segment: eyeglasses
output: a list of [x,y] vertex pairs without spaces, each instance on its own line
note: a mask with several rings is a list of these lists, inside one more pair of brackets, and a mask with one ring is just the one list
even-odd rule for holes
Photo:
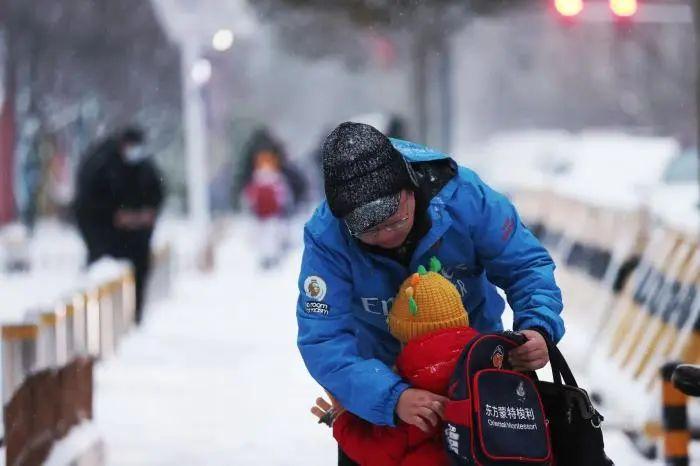
[[400,231],[404,229],[408,226],[410,217],[410,207],[409,202],[405,202],[406,206],[406,214],[398,220],[387,225],[375,227],[360,233],[352,234],[360,240],[375,240],[383,231],[390,232]]

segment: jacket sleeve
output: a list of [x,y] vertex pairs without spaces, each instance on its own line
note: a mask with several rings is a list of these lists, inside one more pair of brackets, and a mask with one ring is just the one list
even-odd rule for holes
[[349,264],[344,256],[321,244],[306,227],[305,232],[305,246],[298,286],[300,291],[297,306],[298,334],[298,345],[303,359],[310,373],[316,381],[330,392],[351,412],[374,424],[381,425],[394,425],[394,410],[399,397],[409,385],[382,362],[376,359],[364,359],[359,355],[354,327],[354,317],[351,310],[352,289]]
[[472,224],[472,236],[478,257],[485,269],[489,280],[505,291],[508,302],[514,313],[514,329],[542,329],[557,343],[564,334],[564,323],[560,315],[563,307],[561,292],[555,281],[554,274],[555,265],[549,253],[523,224],[515,208],[506,197],[492,189],[474,175],[475,180],[470,186],[472,190],[471,197],[476,214]]
[[369,466],[387,466],[400,465],[408,449],[407,431],[403,429],[384,426],[375,426],[357,417],[347,411],[335,420],[333,427],[333,434],[341,449],[356,463]]

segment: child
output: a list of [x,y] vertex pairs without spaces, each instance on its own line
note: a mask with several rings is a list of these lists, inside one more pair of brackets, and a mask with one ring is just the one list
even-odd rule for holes
[[285,228],[285,213],[289,209],[291,199],[289,189],[280,168],[280,162],[274,154],[268,151],[263,151],[256,155],[253,172],[250,180],[244,189],[245,202],[257,219],[256,240],[258,249],[261,253],[260,264],[263,269],[268,269],[274,266],[280,259],[284,250]]
[[[431,258],[429,272],[423,266],[403,283],[390,311],[388,321],[390,332],[404,345],[396,363],[397,372],[414,387],[430,391],[437,394],[447,395],[449,381],[463,348],[478,332],[470,327],[467,313],[456,288],[439,273],[441,266],[437,258]],[[399,422],[396,428],[373,425],[344,410],[331,396],[332,406],[320,398],[316,400],[317,406],[312,407],[312,413],[333,427],[333,434],[343,451],[351,458],[362,466],[402,466],[449,465],[443,444],[441,430],[439,426],[426,433],[414,426]]]

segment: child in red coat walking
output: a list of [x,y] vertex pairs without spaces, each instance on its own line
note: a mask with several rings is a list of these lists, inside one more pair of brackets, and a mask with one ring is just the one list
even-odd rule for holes
[[[463,348],[479,332],[469,327],[468,314],[463,305],[458,290],[439,273],[441,267],[439,261],[433,257],[428,272],[421,265],[418,272],[404,281],[389,313],[388,324],[392,335],[403,343],[403,348],[396,363],[397,372],[414,387],[446,396],[450,379]],[[344,410],[331,396],[332,406],[320,397],[311,411],[322,421],[332,425],[333,433],[341,448],[350,458],[362,466],[440,466],[449,464],[442,441],[441,426],[437,426],[426,433],[414,426],[400,422],[395,428],[374,425]]]
[[269,269],[278,263],[284,253],[284,243],[287,237],[286,215],[291,205],[291,196],[289,188],[281,170],[279,158],[273,153],[269,151],[260,151],[254,161],[254,168],[250,179],[243,191],[245,203],[253,214],[256,220],[255,236],[256,248],[260,253],[260,264],[262,269]]

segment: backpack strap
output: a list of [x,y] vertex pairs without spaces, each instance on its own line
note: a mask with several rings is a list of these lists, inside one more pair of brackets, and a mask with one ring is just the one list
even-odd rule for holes
[[471,415],[472,411],[471,404],[471,399],[465,399],[463,400],[450,400],[445,405],[444,420],[451,423],[462,426],[471,427]]

